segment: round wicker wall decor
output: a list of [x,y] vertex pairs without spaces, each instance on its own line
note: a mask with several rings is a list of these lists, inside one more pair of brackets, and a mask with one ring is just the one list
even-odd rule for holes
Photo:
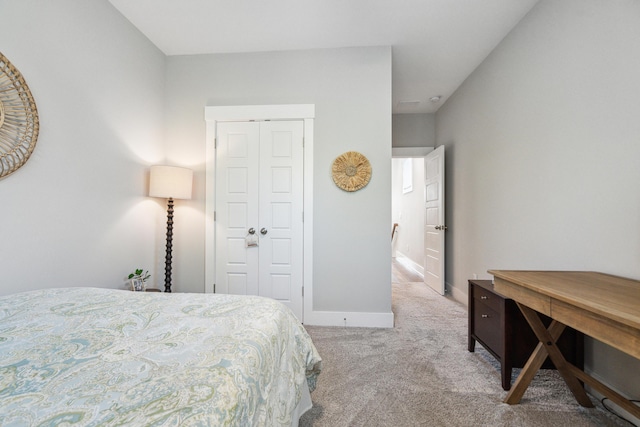
[[35,101],[22,75],[9,61],[4,55],[0,52],[0,179],[9,175],[25,164],[35,148],[39,131],[39,120]]
[[332,168],[332,177],[335,184],[340,188],[349,192],[354,192],[366,186],[370,181],[372,170],[371,166],[367,158],[363,155],[354,151],[350,151],[338,156],[333,163]]

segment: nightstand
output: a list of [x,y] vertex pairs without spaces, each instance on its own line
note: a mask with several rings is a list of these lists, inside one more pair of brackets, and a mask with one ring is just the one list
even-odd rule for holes
[[[512,368],[522,368],[527,361],[533,350],[539,341],[535,335],[514,301],[494,292],[492,280],[469,280],[468,297],[468,351],[474,352],[476,340],[500,362],[502,386],[504,390],[510,390],[511,384]],[[567,361],[582,369],[584,353],[583,334],[567,327],[558,341],[558,345]],[[555,368],[548,357],[542,368]],[[540,315],[544,324],[548,326],[551,320],[546,316]]]

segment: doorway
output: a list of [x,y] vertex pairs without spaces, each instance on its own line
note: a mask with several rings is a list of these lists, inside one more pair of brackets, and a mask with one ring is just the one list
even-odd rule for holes
[[424,243],[423,234],[425,217],[424,206],[425,183],[424,178],[424,155],[409,156],[405,154],[396,157],[395,152],[392,161],[392,224],[398,224],[395,235],[392,241],[392,256],[397,263],[423,277],[424,271]]
[[428,286],[441,295],[445,294],[444,271],[444,233],[446,229],[444,222],[444,146],[435,149],[431,148],[405,149],[394,148],[392,163],[392,224],[397,233],[392,233],[392,255],[395,261],[421,275]]

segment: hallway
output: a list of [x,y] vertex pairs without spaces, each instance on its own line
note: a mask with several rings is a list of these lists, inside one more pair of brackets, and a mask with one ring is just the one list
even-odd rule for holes
[[423,283],[423,279],[418,273],[411,269],[409,269],[403,265],[394,257],[392,260],[392,283],[397,284],[403,284],[415,282]]

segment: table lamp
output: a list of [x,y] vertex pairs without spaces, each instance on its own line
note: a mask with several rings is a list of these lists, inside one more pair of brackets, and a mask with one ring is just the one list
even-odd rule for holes
[[165,292],[171,292],[172,237],[173,235],[173,207],[174,199],[191,199],[193,176],[193,170],[180,167],[159,165],[150,167],[150,175],[149,196],[152,197],[168,198],[167,213],[166,250],[165,267]]

